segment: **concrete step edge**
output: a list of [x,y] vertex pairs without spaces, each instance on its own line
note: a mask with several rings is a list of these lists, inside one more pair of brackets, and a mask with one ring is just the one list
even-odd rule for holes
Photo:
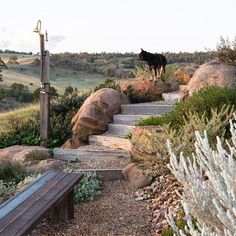
[[99,178],[103,179],[101,180],[109,181],[113,181],[120,180],[124,179],[124,177],[122,173],[122,169],[86,169],[84,170],[77,170],[81,173],[91,172],[95,172]]

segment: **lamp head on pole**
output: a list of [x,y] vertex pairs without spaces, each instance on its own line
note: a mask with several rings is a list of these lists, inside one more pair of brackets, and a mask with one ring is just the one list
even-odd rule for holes
[[33,32],[41,34],[41,20],[38,20],[37,24]]

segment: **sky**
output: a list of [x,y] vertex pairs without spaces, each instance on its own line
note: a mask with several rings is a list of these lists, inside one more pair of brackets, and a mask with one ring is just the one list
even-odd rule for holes
[[51,53],[66,52],[87,52],[91,53],[96,52],[133,52],[138,53],[141,48],[150,52],[183,52],[206,51],[206,49],[215,49],[217,43],[220,40],[220,36],[234,40],[236,34],[235,30],[236,16],[235,12],[236,8],[236,0],[120,0],[0,0],[1,5],[0,22],[0,49],[5,50],[5,49],[30,52],[34,53],[39,52],[39,37],[33,30],[40,19],[42,23],[42,33],[48,32],[48,42],[46,47]]

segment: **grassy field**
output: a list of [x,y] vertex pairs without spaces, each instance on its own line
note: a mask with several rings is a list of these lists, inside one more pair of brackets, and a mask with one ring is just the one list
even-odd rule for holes
[[4,112],[0,112],[0,134],[1,132],[5,132],[8,130],[9,126],[12,122],[12,121],[16,121],[17,119],[21,120],[28,117],[33,113],[39,111],[39,104],[31,104],[29,105],[21,108],[15,109],[11,111]]
[[[39,67],[32,66],[33,60],[38,56],[22,55],[16,55],[18,59],[19,65],[8,65],[8,69],[4,69],[2,72],[3,76],[3,80],[0,84],[5,85],[10,85],[14,83],[20,83],[29,87],[30,90],[33,91],[40,87],[40,74]],[[71,86],[80,90],[85,90],[93,88],[104,81],[109,78],[101,75],[95,74],[90,74],[82,72],[75,72],[67,70],[57,69],[50,69],[50,81],[51,85],[57,89],[60,94],[62,94],[67,86]],[[5,54],[0,54],[0,56],[5,63],[7,63],[9,59],[9,55]]]

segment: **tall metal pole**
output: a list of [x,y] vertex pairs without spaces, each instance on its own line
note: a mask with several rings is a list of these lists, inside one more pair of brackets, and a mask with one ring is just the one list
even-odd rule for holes
[[[40,79],[41,83],[40,94],[40,134],[41,146],[47,146],[47,141],[49,137],[50,127],[50,99],[49,92],[50,90],[49,75],[50,55],[48,51],[45,51],[45,41],[44,34],[41,33],[41,21],[39,20],[35,29],[34,32],[39,33],[40,41]],[[47,34],[46,32],[46,36],[47,38]]]
[[50,127],[50,97],[49,93],[50,91],[49,74],[49,70],[50,56],[48,51],[44,51],[43,57],[42,68],[41,74],[43,79],[41,83],[40,96],[40,131],[41,145],[43,146],[47,146],[47,142],[46,142],[49,137]]

